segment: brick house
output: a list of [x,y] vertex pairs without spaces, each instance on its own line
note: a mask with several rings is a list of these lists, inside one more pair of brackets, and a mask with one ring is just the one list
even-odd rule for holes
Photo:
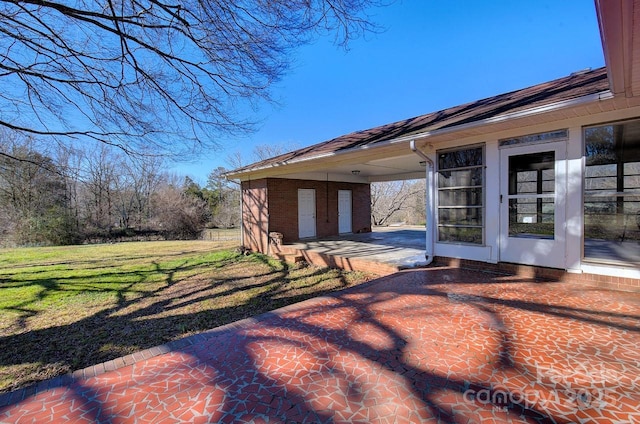
[[[346,233],[371,231],[370,187],[368,183],[357,183],[341,181],[281,178],[260,178],[262,179],[242,181],[242,213],[243,245],[250,250],[268,253],[269,233],[279,232],[286,242],[315,237],[321,238]],[[339,210],[340,206],[343,219],[342,226],[339,220]],[[345,199],[339,207],[339,198]]]
[[370,231],[370,182],[427,178],[426,255],[431,258],[452,258],[489,264],[509,263],[561,270],[575,275],[584,274],[613,285],[622,281],[629,288],[640,288],[640,78],[640,24],[632,18],[640,13],[640,0],[595,1],[606,64],[605,68],[580,71],[564,78],[336,138],[234,170],[227,175],[241,181],[243,205],[243,245],[255,251],[268,252],[270,231],[281,233],[286,243],[309,237],[324,237],[345,233]]

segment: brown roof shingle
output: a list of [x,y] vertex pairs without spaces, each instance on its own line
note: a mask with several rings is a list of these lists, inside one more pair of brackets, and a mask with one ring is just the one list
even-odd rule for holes
[[378,143],[422,131],[431,131],[463,125],[506,114],[535,108],[602,92],[609,89],[606,68],[597,69],[578,73],[548,82],[454,107],[365,130],[355,132],[258,162],[232,171],[228,174],[234,174],[267,167],[273,164],[282,164],[294,160],[304,159],[363,146],[372,146]]

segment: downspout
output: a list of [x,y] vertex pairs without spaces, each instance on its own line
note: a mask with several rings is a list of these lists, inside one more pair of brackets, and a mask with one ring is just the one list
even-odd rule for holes
[[433,227],[435,204],[434,206],[433,185],[434,163],[423,151],[419,150],[416,146],[415,140],[410,140],[410,146],[411,150],[425,160],[426,166],[426,215],[426,221],[425,228],[426,236],[425,243],[426,247],[425,256],[427,266],[433,262],[434,258],[434,246]]
[[244,219],[244,191],[242,185],[242,181],[239,182],[240,188],[240,242],[242,251],[244,251],[245,246],[245,242]]

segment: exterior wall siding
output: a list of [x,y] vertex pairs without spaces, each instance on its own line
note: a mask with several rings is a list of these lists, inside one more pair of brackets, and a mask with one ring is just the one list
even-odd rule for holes
[[353,232],[371,232],[370,184],[339,182],[270,178],[242,182],[244,247],[267,254],[268,232],[280,232],[283,236],[283,242],[288,243],[299,240],[298,215],[298,189],[314,189],[316,194],[316,234],[318,238],[333,236],[338,234],[338,190],[352,190],[352,226]]

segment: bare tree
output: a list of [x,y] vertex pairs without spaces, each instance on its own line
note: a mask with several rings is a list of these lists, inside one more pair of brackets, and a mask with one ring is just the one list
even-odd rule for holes
[[248,103],[270,99],[268,90],[289,68],[292,48],[311,41],[322,31],[335,35],[337,44],[345,44],[351,39],[374,28],[366,12],[379,0],[272,0],[268,1],[182,0],[171,2],[160,0],[0,0],[0,80],[4,88],[0,94],[0,126],[33,135],[52,136],[64,143],[91,139],[117,146],[130,153],[175,154],[191,153],[195,147],[213,144],[217,134],[247,130],[252,124],[244,118]]
[[265,160],[294,150],[298,147],[293,143],[278,143],[274,144],[273,143],[269,144],[263,144],[257,145],[253,148],[252,153],[254,161],[260,161]]
[[[255,145],[252,150],[248,160],[240,151],[236,151],[227,155],[226,162],[232,170],[233,169],[240,168],[246,165],[250,162],[256,162],[264,160],[295,150],[298,146],[294,143],[271,143],[269,144],[263,144]],[[223,170],[223,172],[227,170],[223,168],[218,168]]]
[[37,145],[33,139],[20,137],[10,133],[0,134],[0,216],[3,220],[0,224],[4,244],[58,244],[70,242],[73,237],[70,220],[65,179],[52,158],[37,151]]
[[[241,215],[240,210],[241,198],[240,187],[238,183],[234,181],[226,179],[225,174],[228,170],[223,167],[218,167],[209,174],[208,179],[207,188],[214,194],[212,212],[212,224],[217,227],[229,228],[239,226],[241,221]],[[287,152],[295,149],[297,147],[292,143],[272,143],[255,145],[251,152],[250,161],[255,162],[267,159]],[[247,163],[241,152],[237,151],[228,155],[226,161],[232,169],[240,168]]]
[[81,225],[80,218],[80,209],[81,177],[83,156],[80,150],[73,148],[68,148],[61,146],[56,155],[57,165],[63,174],[66,187],[68,203],[69,213],[73,227],[75,233],[79,234]]
[[[197,236],[211,218],[209,202],[212,192],[200,189],[194,182],[191,187],[179,183],[181,177],[168,175],[162,171],[162,159],[155,157],[130,157],[109,146],[99,144],[93,149],[63,149],[50,152],[46,150],[47,144],[0,128],[0,246],[32,244],[67,244],[81,242],[101,242],[111,240],[127,240],[151,237],[180,238],[192,238]],[[223,179],[224,204],[236,202],[234,188]],[[236,214],[229,212],[226,217],[219,217],[224,226],[238,225],[234,220]]]
[[[378,226],[387,225],[393,217],[398,217],[399,213],[411,209],[416,209],[417,213],[425,209],[416,207],[424,196],[420,196],[424,191],[424,184],[422,179],[417,181],[398,181],[371,183],[371,202],[372,220],[373,224]],[[414,217],[409,217],[405,215],[405,221],[414,221]],[[423,215],[419,220],[425,219]]]
[[177,181],[177,178],[173,178],[165,176],[164,180],[158,186],[151,199],[151,203],[153,211],[153,225],[164,237],[174,239],[192,239],[197,237],[204,228],[209,216],[208,206],[205,200],[192,196],[188,195]]
[[226,169],[222,167],[218,167],[211,172],[208,177],[207,188],[211,191],[212,195],[211,203],[212,209],[212,218],[211,222],[215,227],[226,228],[237,227],[240,223],[241,219],[240,214],[240,190],[238,184],[235,184],[224,176]]
[[116,186],[121,166],[121,157],[106,146],[100,146],[97,150],[85,153],[82,182],[83,190],[82,213],[87,231],[99,234],[106,233],[119,226],[116,197]]
[[160,183],[161,175],[162,159],[155,157],[122,157],[120,172],[116,181],[116,186],[121,227],[125,229],[134,227],[140,230],[147,222],[151,216],[150,203],[151,196],[155,191]]

